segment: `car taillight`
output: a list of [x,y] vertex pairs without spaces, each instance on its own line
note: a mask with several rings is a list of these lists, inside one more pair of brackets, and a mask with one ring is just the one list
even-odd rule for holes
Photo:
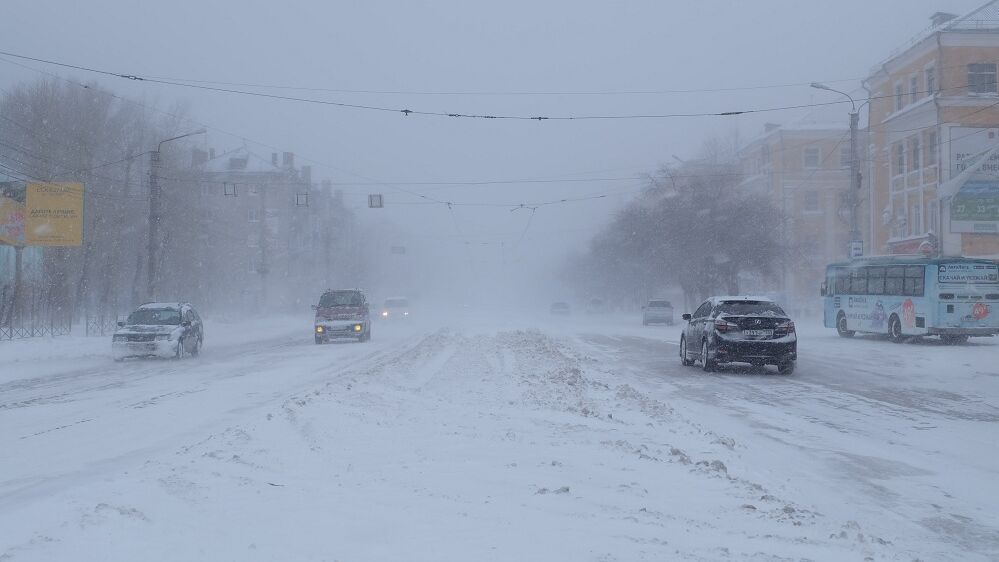
[[714,323],[715,329],[719,332],[723,333],[740,330],[737,324],[733,323],[721,318],[717,318]]
[[778,325],[775,329],[775,333],[781,335],[785,335],[795,333],[795,326],[793,321],[788,321]]

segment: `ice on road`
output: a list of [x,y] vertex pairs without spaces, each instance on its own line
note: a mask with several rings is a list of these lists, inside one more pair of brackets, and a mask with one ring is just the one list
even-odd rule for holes
[[307,321],[285,320],[209,327],[203,356],[188,360],[111,362],[107,339],[77,338],[0,343],[0,560],[624,560],[994,560],[999,558],[999,366],[999,346],[987,339],[947,349],[930,342],[897,345],[871,338],[844,340],[816,327],[802,330],[798,369],[791,378],[750,368],[727,368],[712,374],[678,364],[676,328],[642,328],[636,319],[608,318],[546,319],[497,326],[471,320],[406,325],[376,325],[371,343],[314,346]]

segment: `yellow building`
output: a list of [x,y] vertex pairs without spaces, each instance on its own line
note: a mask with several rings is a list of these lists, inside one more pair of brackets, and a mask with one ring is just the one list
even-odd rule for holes
[[994,0],[963,16],[941,13],[933,14],[931,26],[872,70],[864,85],[870,90],[869,127],[870,148],[864,174],[871,179],[869,224],[868,253],[916,253],[927,241],[948,255],[999,256],[999,179],[992,171],[999,170],[999,155],[985,165],[973,181],[962,184],[953,198],[939,188],[964,170],[971,158],[999,145],[999,89],[996,78],[999,61],[999,0]]
[[[740,187],[748,192],[769,199],[772,205],[781,210],[786,220],[782,228],[783,239],[792,252],[790,263],[785,266],[776,287],[752,287],[753,292],[768,289],[796,314],[821,313],[818,293],[826,265],[848,258],[849,220],[848,191],[850,187],[850,144],[848,115],[844,112],[842,124],[801,123],[788,126],[767,124],[763,134],[741,148],[739,157],[745,178]],[[866,196],[859,209],[861,217],[867,216]],[[862,132],[860,146],[866,142]],[[869,222],[862,218],[862,226]],[[865,240],[869,236],[862,230]]]

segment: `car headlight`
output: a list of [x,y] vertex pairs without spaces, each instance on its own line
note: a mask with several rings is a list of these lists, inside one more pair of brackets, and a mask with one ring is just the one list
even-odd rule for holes
[[324,327],[320,325],[316,325],[315,328],[316,333],[323,333],[324,331]]
[[169,334],[159,334],[154,337],[158,341],[166,341],[171,339],[171,335]]
[[355,332],[361,332],[363,328],[364,327],[360,324],[355,324],[353,329],[354,329]]
[[383,311],[381,314],[382,317],[387,317],[389,315],[388,311]]

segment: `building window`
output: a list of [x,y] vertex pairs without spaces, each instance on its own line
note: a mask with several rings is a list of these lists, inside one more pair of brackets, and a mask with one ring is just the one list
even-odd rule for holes
[[904,104],[904,94],[903,85],[900,83],[895,85],[895,111],[899,111],[903,108]]
[[895,167],[895,176],[903,175],[905,172],[905,152],[902,143],[896,143],[893,148]]
[[938,222],[939,220],[938,201],[934,199],[928,202],[927,206],[928,224],[928,229],[938,233],[939,230],[939,226]]
[[818,147],[809,147],[804,150],[804,168],[818,168],[820,165],[820,152]]
[[259,222],[260,217],[259,216],[259,212],[257,208],[253,207],[248,209],[248,222]]
[[925,162],[926,166],[932,166],[937,164],[937,133],[931,130],[928,134],[925,149]]
[[935,67],[930,66],[925,71],[925,87],[927,95],[931,96],[936,93],[936,78]]
[[852,162],[852,158],[851,151],[849,146],[841,146],[840,151],[840,167],[845,168],[850,167]]
[[922,220],[921,205],[917,203],[912,206],[911,211],[911,218],[910,235],[918,235],[923,233],[921,224]]
[[910,103],[915,103],[919,98],[919,83],[918,76],[912,76],[910,79]]
[[997,65],[994,63],[973,63],[968,65],[968,82],[969,94],[997,94]]
[[918,171],[921,166],[921,150],[919,136],[910,138],[909,143],[911,156],[910,167],[910,171]]
[[819,193],[816,191],[806,191],[804,194],[804,211],[809,212],[815,212],[820,210],[820,204]]

